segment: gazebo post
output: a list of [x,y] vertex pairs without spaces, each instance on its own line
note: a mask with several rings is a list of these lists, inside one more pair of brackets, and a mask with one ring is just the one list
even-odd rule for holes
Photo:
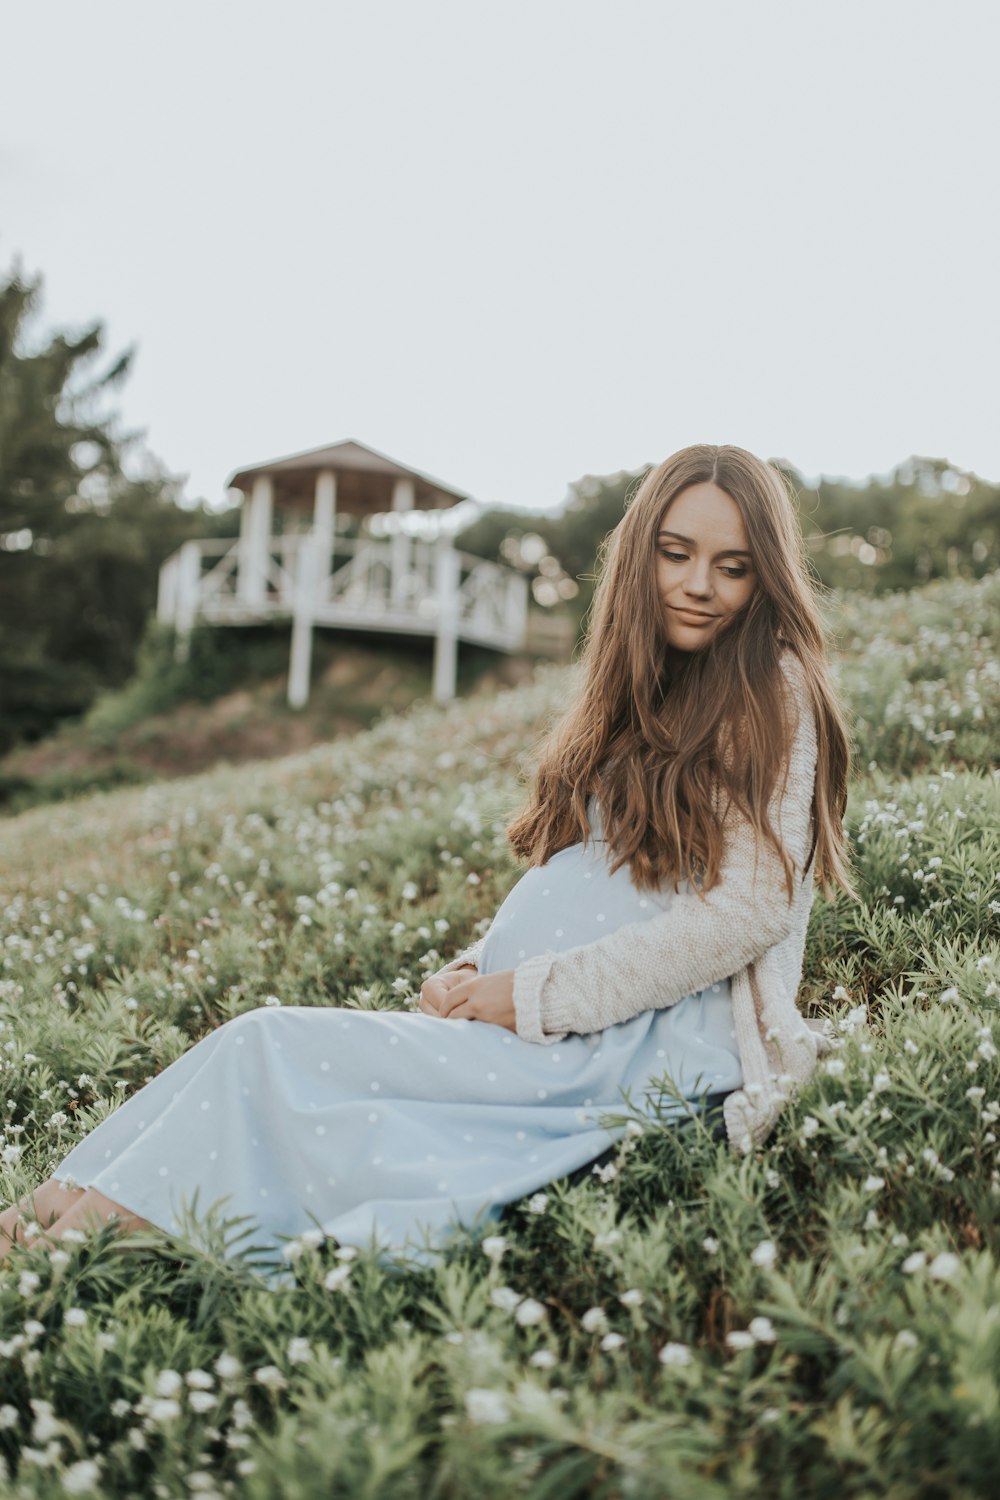
[[333,567],[333,551],[335,532],[336,494],[336,474],[331,470],[322,470],[317,473],[315,484],[313,518],[313,531],[318,553],[318,567],[316,581],[317,590],[322,593]]
[[289,706],[295,708],[305,707],[309,696],[311,657],[315,594],[321,555],[315,537],[304,533],[299,539],[297,549],[295,591],[287,696]]
[[177,568],[174,593],[175,661],[182,663],[188,660],[190,636],[197,615],[201,562],[201,550],[197,540],[190,540],[183,543],[177,555]]
[[253,481],[251,491],[241,510],[238,564],[237,598],[251,608],[265,603],[267,595],[268,556],[271,538],[273,499],[273,482],[269,475],[256,475]]
[[[406,602],[406,577],[412,540],[401,527],[391,532],[390,547],[390,594],[391,606],[395,609],[404,609]],[[397,515],[414,510],[415,490],[413,479],[397,478],[393,486],[392,497],[392,512]]]
[[433,699],[439,703],[447,703],[455,697],[457,658],[458,592],[460,561],[450,533],[442,532],[435,541],[435,589],[438,607],[433,668]]

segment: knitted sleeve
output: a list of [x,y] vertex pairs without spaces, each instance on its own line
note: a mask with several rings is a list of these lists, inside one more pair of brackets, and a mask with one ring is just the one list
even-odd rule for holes
[[[599,940],[556,953],[548,952],[528,958],[514,969],[513,994],[518,1036],[537,1043],[552,1043],[569,1034],[595,1032],[651,1009],[673,1005],[687,995],[733,975],[788,936],[794,924],[794,905],[789,903],[780,856],[768,840],[759,841],[746,817],[731,805],[723,819],[724,850],[720,882],[702,897],[681,887],[664,911],[649,920],[626,924]],[[797,867],[796,878],[801,878],[809,848],[817,750],[815,721],[800,662],[789,650],[782,664],[798,720],[784,779],[780,777],[768,809],[773,827]]]

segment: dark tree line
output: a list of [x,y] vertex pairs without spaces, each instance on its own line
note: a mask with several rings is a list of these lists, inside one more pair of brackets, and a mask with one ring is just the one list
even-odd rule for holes
[[97,321],[78,333],[32,338],[40,285],[15,271],[0,288],[0,754],[19,741],[40,738],[61,719],[84,713],[102,688],[122,685],[133,672],[138,647],[155,606],[159,564],[189,536],[219,533],[219,517],[178,505],[178,482],[162,472],[138,479],[127,475],[122,464],[137,435],[119,433],[107,402],[130,370],[132,351],[106,359],[103,326]]

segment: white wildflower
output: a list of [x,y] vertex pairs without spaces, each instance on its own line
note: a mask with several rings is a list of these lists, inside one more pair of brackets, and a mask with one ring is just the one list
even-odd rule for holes
[[286,1352],[286,1356],[290,1363],[300,1363],[305,1362],[312,1358],[313,1351],[309,1340],[304,1337],[294,1337],[289,1340]]
[[68,1494],[80,1494],[92,1489],[97,1485],[100,1477],[100,1468],[98,1462],[92,1459],[83,1459],[72,1464],[61,1475],[61,1486]]
[[352,1268],[348,1262],[339,1266],[331,1268],[326,1274],[323,1283],[325,1289],[331,1291],[343,1290],[349,1284]]
[[519,1293],[509,1286],[503,1285],[492,1289],[490,1293],[490,1302],[504,1312],[513,1313],[522,1299]]
[[607,1331],[608,1323],[606,1315],[602,1307],[596,1306],[588,1309],[581,1317],[581,1326],[589,1333],[603,1332]]
[[706,1236],[702,1242],[703,1249],[709,1254],[715,1254],[719,1248],[719,1241],[713,1236]]
[[213,1367],[220,1378],[225,1379],[234,1378],[242,1373],[243,1366],[240,1360],[229,1352],[223,1352],[216,1359]]
[[901,1270],[906,1274],[911,1274],[922,1268],[926,1263],[926,1256],[923,1251],[917,1250],[910,1254],[901,1264]]
[[812,1115],[806,1114],[803,1119],[800,1131],[801,1136],[805,1139],[811,1138],[819,1131],[820,1127],[818,1119]]
[[536,1215],[541,1215],[546,1212],[549,1202],[549,1198],[547,1194],[543,1192],[537,1192],[529,1198],[526,1205],[529,1212]]
[[642,1306],[644,1299],[644,1293],[639,1289],[635,1288],[631,1288],[622,1293],[619,1298],[620,1302],[625,1306],[630,1308]]
[[543,1322],[547,1316],[547,1310],[543,1304],[534,1298],[526,1298],[516,1307],[514,1316],[517,1323],[522,1326],[531,1326]]
[[756,1316],[749,1322],[748,1329],[754,1340],[761,1343],[773,1343],[777,1337],[771,1319],[765,1316]]
[[465,1409],[470,1420],[475,1423],[503,1423],[509,1420],[510,1414],[509,1408],[501,1393],[485,1388],[472,1387],[466,1392],[464,1398]]
[[758,1244],[752,1252],[750,1258],[753,1264],[763,1269],[770,1269],[775,1263],[777,1256],[776,1246],[772,1240],[764,1240]]
[[554,1352],[548,1349],[541,1349],[536,1351],[530,1356],[529,1363],[534,1366],[540,1368],[553,1368],[557,1363],[557,1357]]
[[269,1389],[276,1390],[284,1388],[287,1384],[287,1380],[280,1370],[275,1365],[265,1365],[255,1370],[254,1375],[255,1380]]
[[959,1256],[951,1252],[940,1252],[930,1263],[928,1267],[928,1274],[935,1279],[951,1281],[961,1270],[961,1261]]
[[661,1349],[658,1357],[660,1362],[667,1366],[683,1366],[691,1363],[691,1352],[688,1345],[680,1342],[667,1342]]
[[64,1322],[66,1326],[73,1327],[81,1327],[87,1322],[87,1313],[83,1308],[77,1307],[72,1307],[67,1309],[64,1315]]
[[726,1343],[734,1350],[753,1347],[756,1341],[753,1334],[748,1330],[732,1330],[726,1336]]
[[481,1248],[484,1254],[495,1263],[499,1262],[508,1247],[508,1243],[505,1237],[501,1235],[492,1235],[484,1238],[481,1243]]
[[600,1342],[600,1348],[604,1351],[611,1352],[621,1347],[626,1341],[622,1334],[612,1331],[604,1335]]
[[872,1191],[878,1191],[885,1186],[885,1179],[876,1175],[868,1175],[863,1184],[863,1190],[867,1192]]

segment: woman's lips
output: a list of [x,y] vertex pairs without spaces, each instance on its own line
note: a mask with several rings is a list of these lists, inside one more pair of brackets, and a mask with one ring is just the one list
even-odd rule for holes
[[689,623],[700,624],[705,624],[717,617],[713,615],[703,614],[674,606],[670,606],[675,612]]

